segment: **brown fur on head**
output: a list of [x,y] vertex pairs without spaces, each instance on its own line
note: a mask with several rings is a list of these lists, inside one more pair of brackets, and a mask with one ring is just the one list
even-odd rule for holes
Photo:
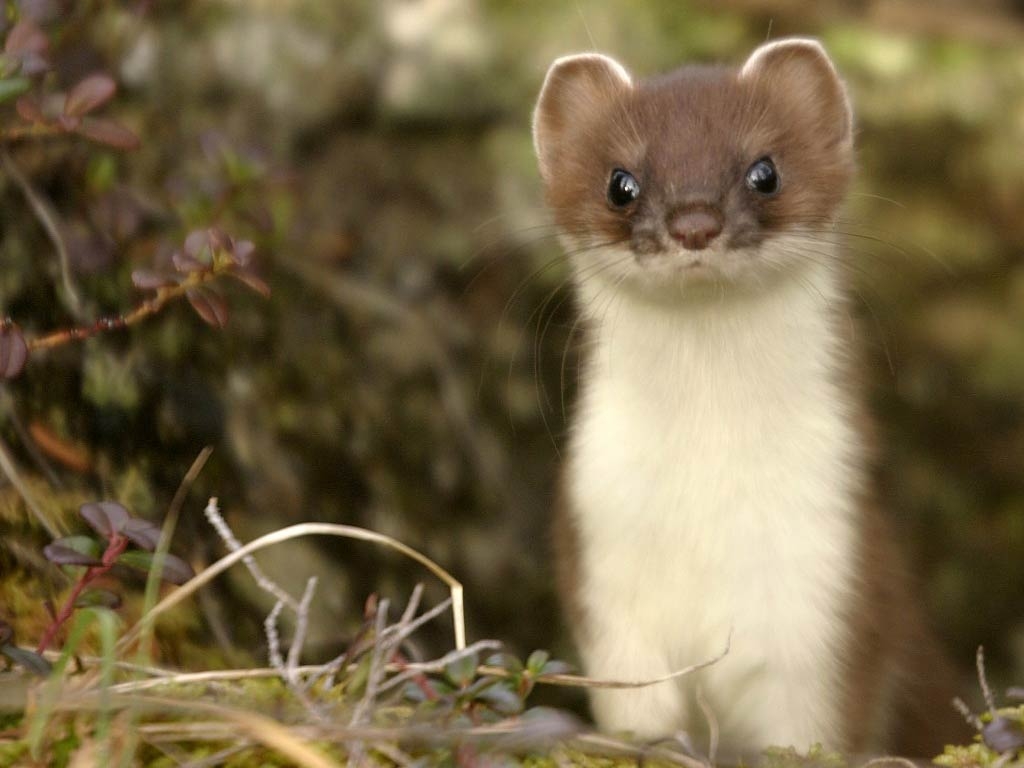
[[[608,259],[607,276],[628,284],[663,284],[698,273],[717,281],[734,282],[778,272],[801,259],[763,253],[760,246],[778,235],[806,236],[823,232],[834,218],[853,175],[852,116],[844,88],[822,46],[811,39],[786,39],[759,47],[740,69],[692,65],[650,80],[634,81],[622,66],[606,56],[587,54],[558,59],[549,70],[534,115],[534,140],[546,196],[558,224],[576,248],[596,249],[576,261]],[[633,201],[617,206],[609,196],[609,185],[616,170],[628,172],[640,189]],[[754,164],[767,158],[774,167],[778,189],[768,194],[757,191],[747,178]],[[595,252],[609,248],[634,254],[629,261]]]

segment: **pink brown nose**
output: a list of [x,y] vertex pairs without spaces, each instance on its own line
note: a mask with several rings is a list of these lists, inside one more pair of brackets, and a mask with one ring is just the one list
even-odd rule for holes
[[722,231],[722,221],[720,215],[708,208],[690,208],[670,215],[667,221],[667,227],[670,235],[688,250],[702,250]]

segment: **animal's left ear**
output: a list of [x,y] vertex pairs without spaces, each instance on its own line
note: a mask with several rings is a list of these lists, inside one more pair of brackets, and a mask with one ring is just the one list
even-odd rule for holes
[[818,118],[820,131],[837,144],[851,144],[853,129],[852,111],[846,90],[823,46],[816,40],[809,38],[787,38],[763,45],[753,52],[740,71],[740,78],[754,80],[769,91],[792,100],[803,109],[810,109]]

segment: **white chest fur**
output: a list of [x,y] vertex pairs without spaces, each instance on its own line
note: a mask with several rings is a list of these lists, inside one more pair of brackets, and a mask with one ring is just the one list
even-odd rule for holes
[[842,303],[832,269],[817,264],[811,271],[752,296],[706,300],[700,306],[652,306],[625,295],[603,304],[582,285],[583,303],[593,300],[595,341],[575,421],[567,480],[570,513],[579,537],[579,601],[586,622],[577,635],[589,674],[622,679],[649,679],[718,654],[732,631],[731,651],[725,659],[694,677],[639,690],[602,690],[594,696],[595,713],[601,727],[652,736],[702,728],[691,701],[693,684],[699,682],[721,725],[723,749],[733,753],[753,751],[774,743],[805,748],[815,742],[843,746],[839,691],[847,606],[851,597],[857,532],[855,496],[861,477],[861,451],[837,377],[841,347],[833,317]]

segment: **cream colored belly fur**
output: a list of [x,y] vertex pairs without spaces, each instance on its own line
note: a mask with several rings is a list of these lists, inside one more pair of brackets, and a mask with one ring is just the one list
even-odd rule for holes
[[841,697],[843,647],[847,637],[845,610],[851,598],[856,531],[854,500],[860,481],[861,452],[836,375],[841,347],[833,320],[841,300],[831,268],[815,265],[811,271],[753,297],[709,299],[690,307],[651,306],[621,294],[604,304],[600,287],[583,283],[580,300],[591,309],[595,341],[574,426],[567,481],[569,511],[580,539],[579,603],[585,622],[577,633],[586,672],[596,677],[632,680],[655,678],[720,653],[732,631],[731,652],[715,666],[683,680],[637,690],[601,690],[594,693],[594,712],[600,727],[651,736],[704,730],[703,717],[693,702],[693,686],[699,683],[722,728],[722,749],[730,754],[757,750],[769,744],[842,746]]

